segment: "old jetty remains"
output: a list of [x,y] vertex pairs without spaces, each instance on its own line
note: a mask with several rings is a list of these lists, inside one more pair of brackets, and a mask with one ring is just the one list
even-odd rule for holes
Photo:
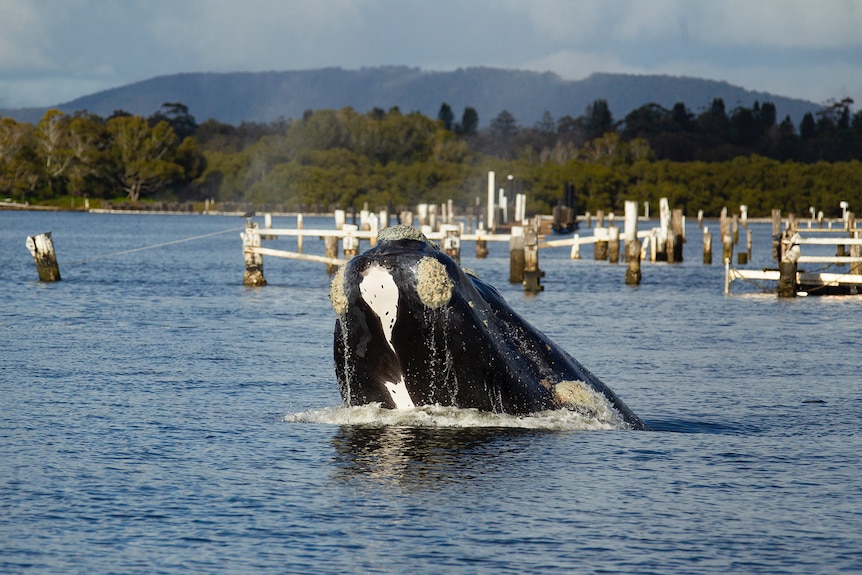
[[[841,205],[845,209],[841,226],[833,228],[830,221],[825,228],[822,217],[818,219],[818,227],[814,227],[814,218],[808,220],[807,228],[802,228],[794,215],[788,215],[782,231],[780,211],[773,210],[773,256],[778,264],[777,269],[762,269],[758,270],[730,268],[731,257],[724,256],[725,270],[724,293],[729,295],[732,282],[737,280],[777,282],[776,292],[779,297],[793,297],[805,295],[862,295],[862,228],[857,227],[854,214],[846,210],[846,204]],[[836,255],[804,255],[803,250],[807,246],[833,246]],[[847,271],[811,271],[804,269],[806,265],[819,265],[824,268],[841,267]]]

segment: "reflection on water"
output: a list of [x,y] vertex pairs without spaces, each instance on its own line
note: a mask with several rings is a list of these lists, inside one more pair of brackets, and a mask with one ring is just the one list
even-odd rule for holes
[[335,478],[341,480],[390,484],[394,483],[405,489],[434,487],[439,488],[446,484],[470,481],[494,467],[499,460],[500,450],[491,446],[501,442],[511,449],[510,439],[542,432],[537,430],[510,428],[456,428],[342,425],[333,437],[334,456],[333,463]]

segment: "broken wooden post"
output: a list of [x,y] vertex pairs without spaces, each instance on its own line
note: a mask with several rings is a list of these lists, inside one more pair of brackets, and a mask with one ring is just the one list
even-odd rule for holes
[[525,247],[523,227],[517,226],[513,226],[511,230],[510,243],[509,249],[510,253],[510,275],[509,279],[510,283],[523,283],[525,263],[524,247]]
[[536,217],[529,221],[525,230],[524,243],[524,262],[523,283],[525,291],[535,293],[544,290],[544,286],[540,285],[540,279],[546,274],[539,267],[538,236],[538,221]]
[[246,229],[241,235],[243,243],[243,250],[245,262],[245,268],[243,284],[247,286],[263,286],[267,283],[264,277],[263,270],[263,256],[256,252],[255,248],[261,248],[261,237],[257,230],[258,224],[248,219]]
[[40,281],[48,282],[52,282],[61,280],[59,269],[50,232],[46,232],[36,236],[27,236],[26,245],[31,254],[34,259]]
[[634,201],[625,201],[625,221],[624,225],[625,257],[628,266],[626,271],[625,282],[628,285],[639,285],[642,279],[640,262],[641,258],[641,247],[637,238],[637,218],[638,204]]

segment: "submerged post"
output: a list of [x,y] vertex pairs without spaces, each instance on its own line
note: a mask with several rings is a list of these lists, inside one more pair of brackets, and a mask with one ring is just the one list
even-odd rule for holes
[[253,249],[261,247],[261,238],[259,233],[257,232],[258,224],[248,219],[246,230],[241,235],[243,243],[243,250],[245,262],[245,268],[243,284],[247,286],[263,286],[267,284],[263,272],[263,257]]
[[59,269],[50,232],[46,232],[36,236],[27,236],[26,245],[31,254],[34,259],[40,281],[48,282],[52,282],[61,280]]

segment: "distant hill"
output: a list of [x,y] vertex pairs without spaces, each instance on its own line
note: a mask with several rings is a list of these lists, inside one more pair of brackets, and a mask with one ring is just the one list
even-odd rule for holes
[[[656,103],[670,109],[676,102],[683,102],[695,114],[708,107],[714,98],[723,98],[728,113],[737,106],[751,107],[755,101],[770,101],[776,105],[779,121],[789,115],[797,125],[806,112],[816,112],[821,106],[808,101],[752,91],[724,82],[684,77],[654,75],[594,74],[582,80],[568,81],[555,74],[480,67],[444,72],[425,71],[407,67],[373,67],[354,70],[331,68],[301,71],[213,73],[188,73],[162,76],[85,96],[53,107],[68,113],[84,110],[106,117],[118,109],[148,117],[166,102],[182,102],[199,122],[211,119],[235,125],[244,121],[261,122],[300,118],[306,110],[353,108],[360,112],[396,106],[404,112],[418,111],[430,117],[436,117],[442,102],[449,103],[458,120],[466,106],[476,108],[483,126],[502,111],[509,110],[521,126],[532,126],[547,110],[557,119],[566,115],[578,118],[595,99],[606,99],[616,121],[646,103]],[[48,108],[0,110],[0,114],[35,124]]]

